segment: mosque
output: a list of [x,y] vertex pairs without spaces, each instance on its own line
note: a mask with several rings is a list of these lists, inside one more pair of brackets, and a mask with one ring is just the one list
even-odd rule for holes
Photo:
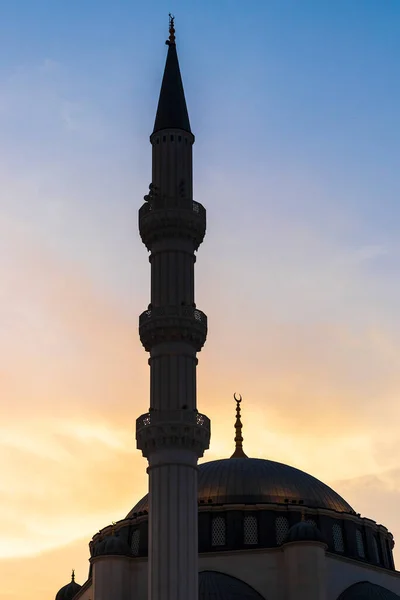
[[236,396],[235,448],[230,458],[197,464],[210,442],[210,419],[197,410],[196,393],[197,354],[205,343],[207,332],[207,317],[194,303],[194,269],[196,254],[206,232],[206,209],[192,198],[192,147],[195,139],[191,130],[176,50],[174,20],[170,16],[168,51],[154,127],[150,140],[152,147],[152,182],[139,212],[139,232],[149,254],[151,269],[151,297],[149,307],[139,316],[139,333],[142,344],[150,356],[150,409],[136,420],[137,447],[148,460],[149,491],[122,520],[100,530],[91,540],[88,580],[80,585],[73,579],[56,594],[57,600],[400,600],[400,573],[395,570],[393,558],[393,537],[387,528],[361,515],[331,488],[307,473],[281,463],[247,456],[243,448],[240,396]]

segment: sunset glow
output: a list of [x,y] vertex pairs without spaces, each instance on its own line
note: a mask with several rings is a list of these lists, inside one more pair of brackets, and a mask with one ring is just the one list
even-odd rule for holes
[[209,336],[199,357],[198,406],[212,421],[211,446],[203,461],[232,455],[234,445],[235,391],[243,394],[244,449],[249,456],[268,458],[299,467],[335,488],[359,513],[386,525],[400,542],[400,460],[398,450],[400,427],[400,356],[399,127],[400,85],[398,76],[400,3],[366,0],[362,3],[282,0],[255,3],[206,1],[193,5],[177,0],[172,7],[163,0],[143,4],[87,0],[80,4],[4,0],[0,12],[0,307],[1,311],[0,506],[3,522],[0,549],[1,600],[12,600],[53,598],[75,567],[79,584],[87,580],[89,539],[101,528],[124,517],[147,490],[146,464],[135,445],[135,419],[149,408],[148,358],[138,339],[137,319],[149,302],[150,271],[147,254],[138,236],[137,211],[151,179],[151,133],[164,61],[168,11],[176,14],[177,45],[195,142],[195,198],[207,207],[208,231],[196,264],[196,301],[209,317]]

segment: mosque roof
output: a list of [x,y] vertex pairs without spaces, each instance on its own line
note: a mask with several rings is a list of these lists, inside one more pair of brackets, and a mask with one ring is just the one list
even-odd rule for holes
[[339,596],[338,600],[399,600],[400,596],[381,586],[367,581],[363,581],[350,586]]
[[[354,513],[352,507],[338,494],[331,488],[314,477],[296,468],[270,460],[244,457],[216,460],[199,465],[198,492],[198,500],[200,504],[260,504],[267,503],[290,504],[301,504],[308,507],[323,508],[345,513]],[[128,518],[139,512],[148,510],[148,494],[128,513]]]
[[175,41],[174,17],[170,17],[170,33],[169,40],[167,40],[168,50],[165,68],[160,93],[153,133],[163,129],[181,129],[185,131],[191,132],[189,119],[177,53]]
[[199,600],[263,600],[263,597],[251,587],[242,581],[223,573],[211,571],[204,571],[199,573]]

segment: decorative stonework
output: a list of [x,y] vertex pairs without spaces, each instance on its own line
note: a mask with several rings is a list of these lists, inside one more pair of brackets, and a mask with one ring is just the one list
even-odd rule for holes
[[140,416],[136,422],[136,436],[138,449],[142,450],[143,456],[148,457],[152,451],[162,448],[175,448],[188,449],[193,450],[200,458],[209,446],[210,436],[210,420],[206,416],[194,411],[181,410],[177,411],[153,411]]
[[211,537],[212,535],[211,544],[214,548],[215,547],[225,546],[226,542],[226,521],[224,517],[220,516],[216,516],[212,518],[212,530]]
[[207,331],[207,317],[203,312],[193,307],[187,306],[170,306],[168,307],[158,307],[150,309],[141,314],[139,318],[139,333],[141,341],[145,349],[149,351],[157,344],[169,341],[184,341],[193,345],[196,351],[200,351],[206,341]]
[[253,515],[244,515],[244,545],[258,545],[258,523],[257,518]]
[[139,229],[142,240],[150,252],[154,242],[166,238],[184,238],[192,240],[194,245],[194,249],[197,250],[204,238],[206,230],[206,209],[200,204],[193,201],[184,201],[177,199],[159,199],[146,202],[139,210]]

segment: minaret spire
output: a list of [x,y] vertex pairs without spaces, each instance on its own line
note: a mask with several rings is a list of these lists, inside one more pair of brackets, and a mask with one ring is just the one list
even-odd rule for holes
[[167,57],[153,134],[149,137],[152,147],[152,179],[145,202],[139,210],[139,230],[143,242],[150,253],[151,275],[151,295],[149,307],[139,318],[139,331],[141,342],[150,355],[150,411],[137,419],[136,426],[137,446],[148,460],[149,500],[148,600],[198,600],[198,525],[197,462],[209,445],[210,433],[210,420],[197,411],[197,391],[196,378],[197,354],[205,344],[207,333],[207,317],[195,305],[194,271],[195,253],[204,239],[206,224],[206,212],[204,207],[193,199],[192,147],[195,139],[191,131],[176,50],[174,20],[170,15],[170,33]]
[[236,402],[236,411],[235,434],[235,451],[231,457],[232,458],[248,458],[246,454],[244,453],[243,448],[243,443],[242,430],[243,426],[241,420],[241,413],[240,404],[242,401],[242,396],[239,394],[237,399],[236,392],[233,396]]
[[168,46],[168,51],[161,88],[153,132],[154,133],[163,129],[173,128],[191,132],[190,124],[182,80],[180,70],[175,39],[175,18],[170,13],[169,32],[169,39],[165,42]]
[[172,13],[169,13],[169,38],[166,42],[167,45],[174,44],[175,44],[175,30],[174,25],[175,17],[170,14]]

